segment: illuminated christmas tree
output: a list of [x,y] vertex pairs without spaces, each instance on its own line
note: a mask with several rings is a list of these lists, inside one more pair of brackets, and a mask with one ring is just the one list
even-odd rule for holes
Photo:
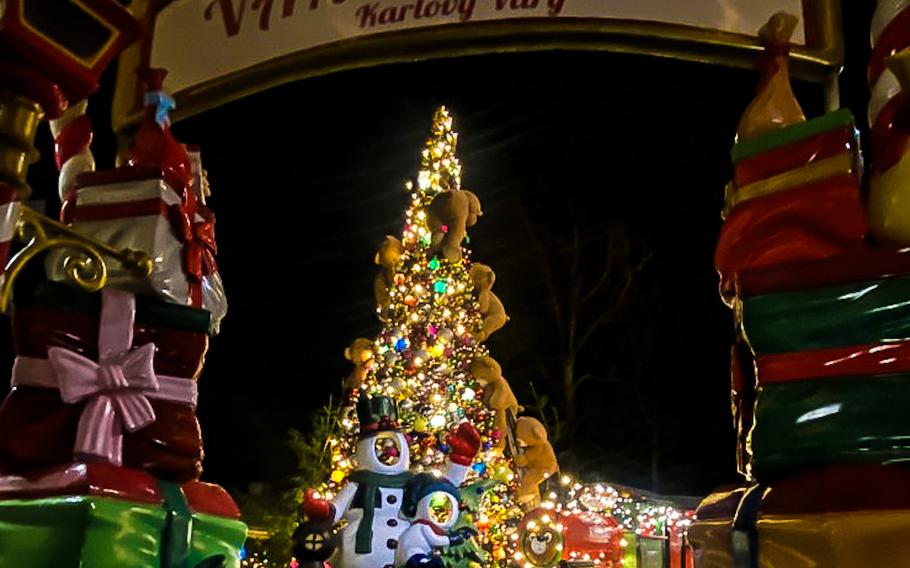
[[[431,137],[425,143],[418,177],[405,185],[412,198],[400,239],[388,237],[375,258],[380,270],[376,284],[377,313],[384,326],[374,341],[357,339],[345,353],[356,367],[345,383],[352,410],[361,396],[387,396],[398,402],[398,419],[409,444],[411,473],[428,472],[441,476],[450,450],[445,437],[467,421],[479,431],[481,448],[461,488],[462,515],[458,524],[475,527],[478,536],[462,545],[448,548],[444,554],[448,566],[503,565],[513,555],[516,527],[523,512],[514,497],[517,480],[513,459],[516,446],[509,426],[519,408],[498,366],[482,342],[508,320],[500,302],[490,290],[494,277],[490,267],[471,261],[466,231],[482,214],[477,196],[461,187],[461,166],[455,153],[457,140],[448,111],[441,107],[434,115]],[[341,435],[329,440],[333,470],[323,492],[330,499],[338,494],[357,465],[354,458],[360,425],[353,410],[343,417]]]

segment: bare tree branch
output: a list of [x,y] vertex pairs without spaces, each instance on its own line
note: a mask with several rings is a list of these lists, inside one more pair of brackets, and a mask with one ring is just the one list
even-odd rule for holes
[[[629,237],[624,227],[609,223],[603,230],[583,233],[581,226],[570,221],[567,225],[568,233],[551,238],[537,230],[532,224],[529,211],[519,203],[524,214],[520,216],[529,249],[540,271],[546,293],[545,308],[554,321],[555,353],[534,353],[534,362],[551,397],[547,399],[546,417],[558,423],[567,448],[576,447],[579,426],[586,418],[579,415],[576,397],[581,387],[592,382],[613,383],[623,380],[611,377],[599,377],[580,368],[579,355],[599,329],[610,324],[619,317],[620,309],[626,302],[636,278],[651,256],[644,256],[632,267]],[[601,261],[589,262],[599,257]]]
[[576,287],[580,287],[580,284],[577,285],[579,273],[580,249],[581,246],[580,241],[580,236],[578,227],[574,226],[572,230],[572,244],[571,248],[572,258],[570,270],[573,277],[573,283]]
[[624,378],[609,376],[611,377],[600,377],[593,374],[589,373],[582,376],[577,379],[573,388],[576,392],[583,383],[584,383],[592,379],[595,383],[606,384],[623,382]]
[[640,273],[652,255],[648,253],[633,267],[626,272],[623,283],[614,300],[610,309],[604,312],[587,326],[581,336],[575,348],[576,352],[582,348],[596,331],[612,322],[618,314],[618,309],[624,302],[638,273]]
[[524,228],[529,240],[533,245],[543,273],[543,280],[547,288],[548,296],[548,304],[551,311],[558,330],[562,332],[564,323],[562,306],[560,301],[560,297],[555,287],[552,266],[550,262],[549,256],[546,252],[536,232],[530,223],[530,217],[526,209],[522,208],[524,210],[524,214],[520,216],[523,222]]
[[536,354],[534,360],[535,360],[535,364],[540,374],[549,385],[552,388],[557,386],[553,378],[553,375],[550,369],[547,368],[539,354]]
[[608,243],[604,266],[599,278],[590,288],[582,299],[582,305],[593,299],[610,280],[615,272],[616,260],[616,254],[617,246],[615,246],[615,236],[619,232],[611,229]]

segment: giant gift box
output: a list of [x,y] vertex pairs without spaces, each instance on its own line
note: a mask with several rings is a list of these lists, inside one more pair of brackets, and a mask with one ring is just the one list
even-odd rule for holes
[[734,294],[738,273],[749,268],[794,263],[833,256],[862,244],[867,228],[860,191],[860,163],[858,138],[850,111],[840,110],[809,121],[795,124],[736,144],[731,152],[734,163],[735,179],[729,188],[725,201],[726,216],[715,252],[715,265],[721,276],[721,293],[728,302]]
[[[147,345],[152,345],[152,372],[194,392],[208,343],[209,315],[207,311],[171,304],[149,297],[136,297],[121,291],[120,300],[126,294],[130,322],[114,321],[103,324],[104,298],[117,292],[87,294],[64,284],[28,281],[25,276],[17,285],[13,316],[13,337],[17,357],[13,372],[14,388],[0,408],[0,468],[6,473],[27,474],[72,461],[80,424],[94,393],[87,393],[77,399],[64,400],[49,356],[51,351],[64,356],[77,355],[91,361],[99,360],[99,339],[103,326],[121,326],[106,331],[130,339],[129,347],[136,351]],[[144,469],[159,477],[179,482],[199,478],[203,454],[200,428],[195,413],[195,394],[184,400],[169,399],[151,391],[148,401],[156,419],[140,428],[122,432],[121,464]]]
[[[115,247],[146,252],[153,262],[152,274],[146,279],[137,279],[134,274],[114,262],[109,268],[109,285],[141,294],[153,294],[173,303],[203,308],[210,312],[213,331],[217,331],[227,308],[223,285],[215,263],[214,217],[195,195],[195,190],[183,188],[180,181],[158,168],[142,166],[132,166],[107,171],[79,174],[75,187],[62,210],[62,219],[80,232]],[[49,255],[46,265],[51,281],[65,282],[68,278],[62,262],[64,251]]]
[[796,266],[753,269],[739,275],[739,299],[736,304],[737,320],[755,355],[755,377],[758,389],[754,422],[749,438],[753,472],[761,480],[775,478],[808,465],[830,463],[889,463],[910,459],[910,450],[904,442],[910,434],[903,407],[910,394],[910,328],[907,324],[910,299],[910,254],[907,250],[858,248],[841,255]]
[[810,470],[776,483],[744,486],[719,490],[703,500],[697,512],[698,522],[688,529],[688,540],[695,550],[696,566],[703,568],[800,568],[878,566],[898,566],[910,556],[910,539],[905,538],[910,528],[910,470],[894,466],[851,466],[842,465]]
[[145,472],[103,464],[78,462],[50,470],[35,478],[0,477],[0,566],[24,566],[148,568],[237,568],[240,562],[238,553],[246,537],[246,526],[239,520],[239,511],[231,498],[218,486],[192,481],[181,485],[157,480]]

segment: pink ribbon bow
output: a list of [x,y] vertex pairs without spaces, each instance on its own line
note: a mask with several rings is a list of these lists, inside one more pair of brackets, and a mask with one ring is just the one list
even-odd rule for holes
[[100,457],[115,465],[122,465],[123,429],[133,432],[153,422],[157,418],[147,396],[158,391],[160,386],[153,367],[155,345],[150,343],[131,350],[135,309],[135,298],[131,293],[106,288],[103,292],[103,300],[99,333],[99,363],[67,349],[54,347],[48,349],[48,360],[55,373],[63,402],[70,404],[85,400],[86,404],[81,414],[77,431],[75,452],[82,455]]

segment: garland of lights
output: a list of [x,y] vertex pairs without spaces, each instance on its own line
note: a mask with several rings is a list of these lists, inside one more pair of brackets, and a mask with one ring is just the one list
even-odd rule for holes
[[[682,511],[664,503],[660,503],[605,483],[583,484],[567,474],[560,477],[559,490],[549,492],[536,515],[525,521],[524,530],[536,534],[565,535],[570,517],[586,517],[592,513],[613,519],[625,533],[633,533],[638,537],[652,537],[665,535],[671,530],[683,532],[695,521],[694,511]],[[558,552],[572,560],[580,560],[599,565],[604,562],[605,554],[591,555],[588,551],[565,550],[561,540],[556,546]],[[522,551],[516,550],[512,557],[526,568],[532,568],[537,565],[529,560]],[[624,536],[616,542],[622,550],[630,544]]]

